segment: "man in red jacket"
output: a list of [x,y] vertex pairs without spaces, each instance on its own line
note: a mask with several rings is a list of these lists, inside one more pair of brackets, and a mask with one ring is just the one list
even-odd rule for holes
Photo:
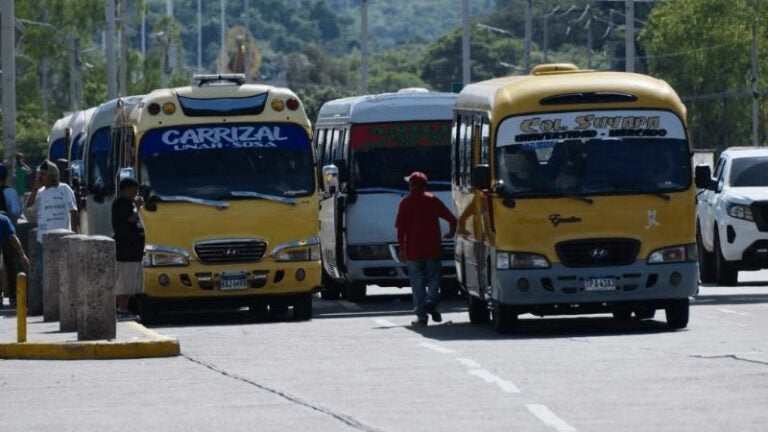
[[427,325],[429,314],[436,323],[443,319],[438,309],[439,296],[438,292],[442,274],[441,257],[442,244],[439,219],[443,219],[450,224],[450,230],[442,238],[451,240],[455,235],[457,224],[456,218],[438,198],[426,192],[426,188],[428,180],[426,174],[416,171],[406,178],[409,184],[410,194],[401,200],[396,220],[396,226],[401,254],[407,262],[413,297],[414,306],[417,319],[411,323],[415,325]]

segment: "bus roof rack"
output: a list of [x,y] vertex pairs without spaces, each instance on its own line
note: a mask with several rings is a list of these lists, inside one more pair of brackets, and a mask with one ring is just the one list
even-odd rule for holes
[[562,72],[576,71],[580,70],[576,65],[569,63],[557,63],[553,64],[541,64],[534,67],[531,72],[531,75],[535,75],[554,74]]
[[197,82],[199,87],[200,86],[208,85],[212,83],[231,83],[239,85],[243,85],[246,79],[244,74],[193,74],[193,80]]

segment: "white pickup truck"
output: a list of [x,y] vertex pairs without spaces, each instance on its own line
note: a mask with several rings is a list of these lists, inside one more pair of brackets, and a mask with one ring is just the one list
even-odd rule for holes
[[701,283],[714,283],[724,286],[732,286],[737,284],[738,271],[768,268],[768,148],[742,147],[733,147],[722,152],[715,166],[714,177],[708,165],[696,167],[697,186],[703,190],[698,194],[697,209],[697,241]]

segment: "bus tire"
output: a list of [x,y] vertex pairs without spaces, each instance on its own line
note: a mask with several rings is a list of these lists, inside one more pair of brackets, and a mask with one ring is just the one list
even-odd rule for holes
[[367,287],[364,282],[348,282],[346,285],[346,296],[349,301],[354,302],[361,302],[365,300]]
[[296,300],[293,305],[293,319],[296,321],[306,321],[311,319],[313,314],[312,293],[303,295]]
[[721,250],[721,244],[717,228],[715,228],[714,238],[715,270],[715,275],[716,283],[721,286],[737,286],[738,272],[734,266],[726,261]]
[[322,282],[323,288],[320,295],[323,300],[336,300],[340,299],[342,295],[343,285],[335,281],[323,271],[322,278]]
[[701,283],[712,283],[716,281],[715,264],[715,254],[712,252],[708,252],[704,246],[701,234],[701,230],[699,225],[697,222],[696,233],[697,250],[699,269],[699,278]]
[[497,301],[494,301],[492,311],[494,328],[498,334],[509,334],[514,332],[517,328],[518,320],[518,316],[512,308]]
[[689,298],[671,301],[665,308],[667,325],[674,330],[686,328],[689,320]]
[[490,312],[486,301],[474,296],[474,295],[467,293],[468,312],[471,325],[472,324],[486,324],[490,322]]
[[281,302],[277,302],[279,303],[274,303],[269,305],[269,313],[270,317],[275,318],[285,318],[288,312],[288,305]]

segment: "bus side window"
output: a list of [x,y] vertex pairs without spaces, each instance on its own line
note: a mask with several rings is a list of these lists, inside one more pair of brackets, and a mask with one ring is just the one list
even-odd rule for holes
[[321,129],[317,128],[315,132],[315,140],[316,156],[318,168],[322,168],[324,164],[325,138],[325,129]]
[[471,173],[473,157],[473,138],[472,134],[473,130],[473,118],[470,116],[465,116],[462,129],[463,129],[462,140],[463,150],[462,155],[463,159],[462,168],[463,166],[461,183],[464,190],[469,190],[471,187]]
[[452,176],[454,185],[459,185],[460,171],[460,138],[459,134],[461,129],[461,122],[462,116],[457,113],[452,124],[451,141],[452,150],[451,154],[452,160]]
[[350,157],[349,147],[350,135],[349,127],[345,127],[342,131],[341,144],[342,142],[341,149],[341,153],[340,158],[349,161]]
[[489,126],[489,121],[487,117],[483,116],[481,120],[480,133],[480,164],[489,164],[490,162],[489,151],[490,153],[489,144],[489,139],[490,135]]
[[339,156],[340,152],[339,150],[340,142],[340,129],[333,129],[331,141],[331,148],[329,154],[329,159],[328,163],[331,164],[336,160],[340,158]]

